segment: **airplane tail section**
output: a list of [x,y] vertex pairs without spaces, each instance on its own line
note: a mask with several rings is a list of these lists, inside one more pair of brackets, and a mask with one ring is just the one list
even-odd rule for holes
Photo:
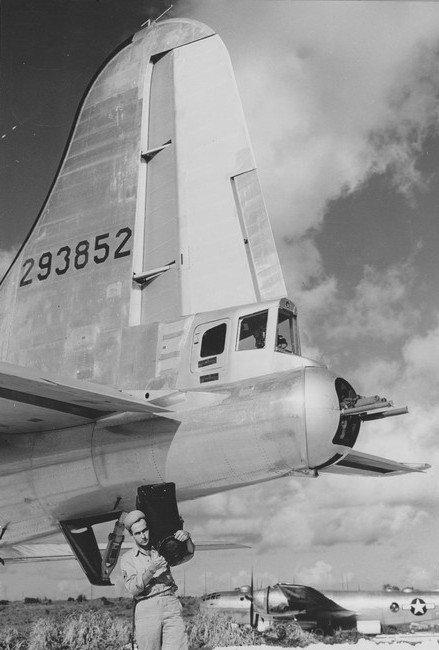
[[[173,19],[154,24],[137,33],[103,68],[90,87],[81,106],[59,171],[37,222],[0,287],[0,360],[77,379],[124,385],[119,368],[127,354],[134,358],[133,346],[148,347],[148,341],[156,340],[157,323],[198,312],[277,298],[287,293],[255,168],[255,164],[228,54],[220,38],[209,28],[193,20]],[[155,350],[150,350],[142,356],[145,367],[155,360]]]

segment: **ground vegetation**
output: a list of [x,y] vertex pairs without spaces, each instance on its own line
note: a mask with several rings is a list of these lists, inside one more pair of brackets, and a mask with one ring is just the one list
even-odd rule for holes
[[[67,600],[53,602],[46,599],[27,598],[23,601],[4,601],[0,606],[0,650],[127,650],[131,649],[132,603],[130,598],[102,598],[91,600],[82,596],[70,596]],[[287,647],[304,647],[320,641],[330,644],[345,642],[355,643],[360,635],[355,631],[338,631],[332,636],[323,637],[303,630],[293,622],[283,623],[264,633],[234,624],[230,617],[222,613],[200,612],[199,599],[194,597],[182,597],[181,601],[188,634],[190,650],[210,650],[219,646],[248,646],[269,645]]]

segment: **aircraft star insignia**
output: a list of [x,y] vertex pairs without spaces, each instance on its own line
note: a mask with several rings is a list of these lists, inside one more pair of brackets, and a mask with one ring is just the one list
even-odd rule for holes
[[416,598],[418,599],[414,599],[411,603],[411,610],[414,615],[423,615],[426,613],[427,609],[425,605],[425,603],[422,599]]
[[424,599],[418,598],[414,598],[409,605],[404,605],[402,609],[410,609],[412,613],[416,616],[421,616],[426,613],[428,609],[432,609],[436,606],[432,603],[425,603]]

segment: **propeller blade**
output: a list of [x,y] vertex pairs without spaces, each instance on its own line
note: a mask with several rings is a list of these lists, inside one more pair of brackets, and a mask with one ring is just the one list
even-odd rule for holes
[[253,566],[251,572],[250,596],[250,624],[253,630],[257,628],[259,615],[257,612],[255,616],[254,605],[254,583]]
[[253,619],[254,617],[254,613],[253,592],[254,588],[253,581],[253,569],[252,567],[251,574],[250,595],[250,624],[253,629],[254,623]]

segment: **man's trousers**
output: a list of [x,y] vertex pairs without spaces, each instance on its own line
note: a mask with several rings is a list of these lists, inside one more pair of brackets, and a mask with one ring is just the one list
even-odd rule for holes
[[154,596],[137,603],[135,613],[135,636],[139,650],[187,650],[187,639],[184,622],[182,616],[182,607],[177,597],[172,593]]

